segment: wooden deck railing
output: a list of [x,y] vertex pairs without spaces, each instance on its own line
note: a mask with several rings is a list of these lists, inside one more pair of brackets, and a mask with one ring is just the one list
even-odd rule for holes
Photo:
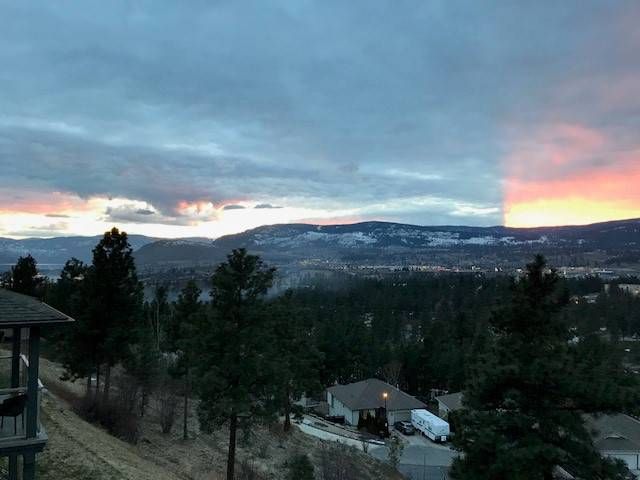
[[[0,388],[0,401],[17,394],[24,394],[29,395],[27,384],[27,375],[29,364],[27,356],[20,354],[20,368],[18,386],[16,387]],[[22,427],[22,421],[16,418],[18,428],[16,433],[14,433],[14,418],[9,417],[5,417],[4,422],[4,427],[0,429],[0,446],[4,443],[27,438],[26,433],[26,429]],[[37,422],[37,435],[41,430],[40,414],[42,393],[44,388],[42,382],[38,378],[37,401],[37,408],[36,412]],[[13,359],[10,355],[0,356],[0,361]],[[26,405],[23,413],[25,424],[26,425],[27,410]]]

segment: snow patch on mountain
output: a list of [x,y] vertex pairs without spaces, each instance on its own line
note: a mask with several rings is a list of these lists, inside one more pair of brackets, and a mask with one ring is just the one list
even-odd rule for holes
[[346,247],[353,247],[361,245],[369,245],[377,243],[378,239],[371,235],[363,232],[349,232],[337,234],[332,234],[319,231],[310,231],[290,237],[275,237],[267,235],[255,235],[254,240],[254,244],[259,245],[276,245],[284,247],[295,247],[314,242],[333,243]]
[[318,225],[312,230],[303,232],[297,231],[278,232],[272,230],[256,232],[251,237],[251,242],[257,246],[268,246],[286,248],[304,247],[306,245],[319,243],[347,248],[381,245],[396,245],[409,247],[438,248],[444,248],[464,246],[481,246],[518,245],[542,243],[548,243],[548,239],[545,235],[537,239],[519,240],[512,236],[477,235],[464,238],[460,232],[414,229],[404,226],[394,226],[384,228],[373,228],[360,231],[335,232],[337,228],[331,233],[324,231]]

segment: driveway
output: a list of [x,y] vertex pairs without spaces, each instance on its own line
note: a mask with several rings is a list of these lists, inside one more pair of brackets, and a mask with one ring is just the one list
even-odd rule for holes
[[[448,446],[441,444],[435,444],[428,439],[419,435],[409,436],[402,435],[401,438],[405,441],[405,445],[398,469],[402,473],[408,478],[412,480],[441,480],[448,479],[448,470],[457,453]],[[388,447],[371,448],[369,452],[374,457],[384,461],[388,461]]]

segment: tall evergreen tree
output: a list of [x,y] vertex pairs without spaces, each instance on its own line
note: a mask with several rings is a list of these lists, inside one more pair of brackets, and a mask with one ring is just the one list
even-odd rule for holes
[[102,239],[93,250],[93,259],[90,288],[90,311],[97,323],[102,341],[99,349],[105,365],[103,400],[107,401],[109,396],[111,368],[118,362],[124,360],[130,352],[129,347],[134,341],[142,306],[142,286],[138,279],[131,246],[128,241],[127,234],[114,227],[111,231],[105,233]]
[[82,321],[86,309],[87,299],[84,289],[85,280],[89,267],[78,259],[72,258],[66,262],[57,281],[49,286],[47,290],[45,300],[51,305],[77,320],[72,329],[56,330],[48,334],[60,358],[65,365],[78,364],[78,370],[82,369],[81,377],[87,376],[88,380],[87,387],[87,394],[92,387],[88,376],[91,372],[91,368],[83,368],[94,364],[86,360],[93,354],[87,349],[91,348],[92,342],[88,342],[84,332],[76,326],[80,324],[84,325]]
[[11,267],[11,274],[10,278],[9,289],[16,292],[31,296],[38,296],[38,288],[42,285],[43,279],[38,276],[37,261],[29,254],[25,257],[19,257],[15,266]]
[[313,328],[303,310],[295,305],[291,292],[287,292],[270,305],[271,315],[275,369],[276,373],[274,380],[275,394],[285,418],[284,423],[284,431],[290,431],[291,424],[292,401],[304,394],[309,394],[319,391],[321,387],[318,377],[318,371],[321,355],[315,346],[313,335]]
[[637,399],[635,382],[617,362],[606,361],[602,352],[595,358],[584,358],[587,345],[583,342],[570,342],[572,336],[562,314],[569,296],[559,288],[559,278],[555,271],[548,269],[543,258],[539,255],[527,268],[526,276],[513,283],[511,301],[490,320],[495,339],[490,350],[476,365],[465,395],[465,409],[460,412],[455,444],[464,454],[454,462],[453,477],[466,480],[511,479],[551,480],[558,466],[571,468],[579,478],[602,479],[623,479],[623,474],[619,466],[608,460],[602,459],[594,449],[590,435],[584,425],[582,414],[589,412],[621,411]]
[[268,360],[271,346],[268,317],[263,307],[263,298],[272,284],[275,270],[265,266],[258,256],[249,255],[244,249],[237,249],[227,256],[227,261],[218,266],[212,278],[211,307],[210,317],[197,336],[196,353],[198,360],[195,366],[195,385],[200,398],[199,415],[201,423],[206,430],[227,423],[229,430],[229,439],[227,469],[227,480],[233,480],[235,471],[236,436],[239,422],[244,429],[256,418],[269,416],[272,397],[270,387],[273,383],[271,367]]
[[194,280],[190,280],[181,291],[177,300],[174,305],[174,311],[166,327],[165,349],[178,357],[174,369],[170,374],[183,380],[183,440],[188,438],[188,424],[189,398],[191,391],[191,379],[193,366],[199,359],[194,356],[192,339],[196,338],[204,321],[205,311],[204,304],[200,301],[201,291]]
[[72,377],[87,376],[95,372],[99,383],[100,365],[105,365],[103,400],[108,400],[111,382],[111,366],[128,358],[131,344],[135,342],[142,305],[142,288],[137,276],[131,247],[128,242],[126,233],[115,228],[107,232],[93,250],[93,263],[86,271],[83,282],[83,295],[86,303],[78,317],[67,347],[66,371]]
[[66,262],[57,281],[47,290],[46,301],[59,310],[75,318],[80,313],[81,309],[82,294],[81,291],[83,283],[88,271],[88,266],[76,258],[72,258]]

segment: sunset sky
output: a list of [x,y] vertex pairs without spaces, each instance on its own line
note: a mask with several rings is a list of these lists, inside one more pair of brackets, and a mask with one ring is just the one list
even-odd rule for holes
[[292,222],[335,223],[382,220],[429,225],[456,224],[521,226],[575,224],[640,216],[640,2],[579,0],[528,2],[428,1],[172,1],[0,1],[0,237],[95,235],[116,224],[131,233],[168,237],[217,236],[265,224]]

